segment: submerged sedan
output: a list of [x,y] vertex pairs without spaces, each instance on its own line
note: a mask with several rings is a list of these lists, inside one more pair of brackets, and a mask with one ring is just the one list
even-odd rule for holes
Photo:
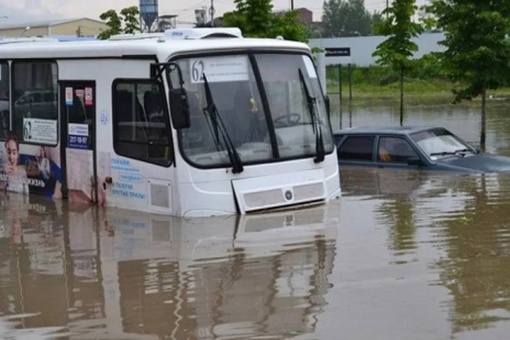
[[510,171],[510,157],[499,156],[483,153],[446,129],[439,127],[398,127],[349,128],[334,134],[337,149],[339,165],[352,165],[401,168],[414,168],[426,170],[446,170],[476,172],[495,172]]

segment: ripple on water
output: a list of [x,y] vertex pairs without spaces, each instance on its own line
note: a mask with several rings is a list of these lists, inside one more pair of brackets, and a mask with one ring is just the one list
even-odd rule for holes
[[33,313],[31,314],[20,314],[4,316],[0,316],[0,333],[3,339],[22,340],[29,340],[33,339],[42,340],[58,339],[72,335],[66,327],[42,327],[23,329],[23,320],[27,318],[37,317],[40,314]]

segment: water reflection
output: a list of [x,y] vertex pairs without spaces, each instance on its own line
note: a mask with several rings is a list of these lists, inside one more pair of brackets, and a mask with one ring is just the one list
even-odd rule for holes
[[444,238],[441,248],[445,250],[446,256],[437,262],[437,267],[441,268],[441,276],[438,282],[449,289],[453,297],[452,310],[453,332],[484,329],[493,326],[497,321],[510,320],[510,277],[507,272],[510,262],[510,213],[508,206],[510,179],[509,175],[493,175],[469,178],[462,183],[462,189],[469,193],[470,198],[466,203],[465,209],[454,217],[441,223],[441,227]]
[[510,262],[510,212],[508,208],[510,199],[510,174],[465,175],[446,173],[426,173],[377,169],[345,168],[342,173],[342,187],[347,198],[376,202],[373,212],[378,226],[385,226],[387,238],[386,244],[393,257],[389,261],[390,266],[426,261],[426,267],[419,270],[423,273],[437,274],[437,278],[429,277],[428,283],[433,286],[446,288],[449,293],[439,305],[447,308],[452,334],[463,334],[477,330],[490,330],[501,322],[510,320],[510,277],[508,273]]
[[141,339],[148,338],[201,339],[267,336],[281,338],[314,332],[319,314],[326,308],[325,296],[329,290],[328,276],[332,271],[335,253],[336,222],[328,213],[328,206],[323,206],[292,212],[195,220],[187,220],[120,210],[106,210],[80,205],[71,205],[31,197],[29,201],[16,194],[0,198],[2,212],[0,246],[0,330],[16,339],[28,331],[42,338],[50,338],[56,334],[99,339]]

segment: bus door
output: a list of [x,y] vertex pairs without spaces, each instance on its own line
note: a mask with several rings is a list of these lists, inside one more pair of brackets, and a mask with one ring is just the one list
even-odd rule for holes
[[61,137],[62,191],[62,196],[72,202],[97,203],[99,199],[98,195],[95,133],[96,95],[94,81],[61,81],[60,85],[61,127],[60,125]]

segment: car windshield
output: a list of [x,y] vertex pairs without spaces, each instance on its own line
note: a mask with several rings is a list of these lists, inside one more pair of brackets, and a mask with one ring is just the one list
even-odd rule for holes
[[[188,58],[179,58],[176,62],[180,66],[184,79],[184,86],[188,94],[190,109],[190,128],[179,130],[179,141],[185,159],[198,166],[222,167],[231,163],[223,141],[228,137],[243,163],[269,162],[284,159],[316,156],[320,153],[333,151],[334,145],[324,99],[311,58],[305,54],[277,53],[255,53],[251,56],[247,54],[234,54],[211,56],[199,56]],[[213,119],[205,108],[213,103],[216,108],[218,119]],[[169,75],[170,82],[174,87],[178,82],[175,72]],[[225,132],[223,136],[218,125],[221,119]],[[211,95],[209,103],[206,94],[207,87]]]
[[472,152],[475,150],[459,138],[447,130],[442,128],[436,128],[411,134],[411,137],[425,153],[433,158],[450,156],[462,152]]

